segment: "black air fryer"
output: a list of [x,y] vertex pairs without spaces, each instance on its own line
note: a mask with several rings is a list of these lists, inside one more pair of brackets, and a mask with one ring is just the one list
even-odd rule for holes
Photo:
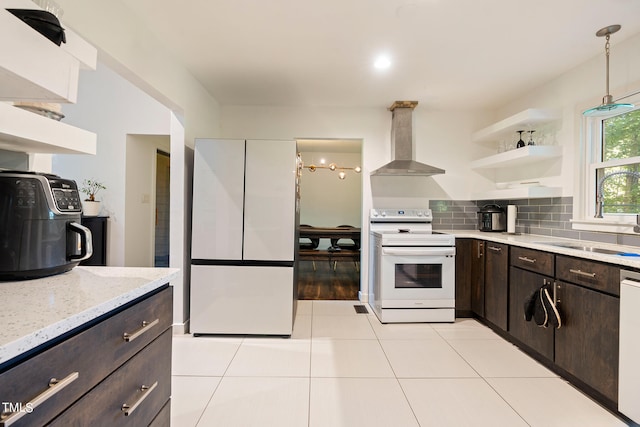
[[0,175],[0,280],[18,280],[38,278],[68,271],[92,255],[92,242],[90,230],[80,224],[82,211],[81,202],[76,183],[72,180],[63,179],[56,175],[14,171],[2,171]]

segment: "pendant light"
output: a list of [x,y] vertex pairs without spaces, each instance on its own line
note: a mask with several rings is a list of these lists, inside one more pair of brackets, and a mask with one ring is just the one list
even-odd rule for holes
[[590,117],[605,116],[611,114],[613,111],[618,112],[622,112],[630,110],[634,108],[634,104],[620,103],[615,103],[609,92],[609,65],[610,43],[610,36],[621,29],[621,25],[612,25],[603,28],[596,32],[596,37],[606,37],[605,49],[606,59],[606,94],[604,97],[601,105],[587,110],[583,112],[583,115]]
[[311,164],[307,166],[303,164],[302,158],[300,154],[298,154],[299,163],[299,170],[300,172],[306,168],[311,172],[315,172],[319,169],[326,169],[330,171],[338,171],[338,179],[342,180],[346,179],[346,170],[351,170],[359,174],[362,170],[360,166],[352,167],[346,167],[338,165],[335,163],[331,163],[328,165],[324,165],[324,160],[320,160],[320,165]]

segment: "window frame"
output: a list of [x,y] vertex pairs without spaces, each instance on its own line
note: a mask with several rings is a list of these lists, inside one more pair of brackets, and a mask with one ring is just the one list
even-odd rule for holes
[[[604,214],[604,218],[595,218],[596,210],[596,180],[597,170],[606,167],[612,167],[640,163],[640,157],[635,157],[602,161],[602,143],[603,121],[620,114],[611,114],[606,116],[596,117],[582,117],[582,130],[580,140],[583,156],[581,164],[581,170],[578,175],[581,176],[577,190],[581,197],[576,199],[578,204],[574,208],[574,219],[572,219],[572,229],[578,230],[608,232],[626,234],[638,234],[633,231],[633,226],[637,224],[637,216],[632,214]],[[624,101],[632,103],[637,107],[630,111],[640,110],[640,95],[636,93]]]

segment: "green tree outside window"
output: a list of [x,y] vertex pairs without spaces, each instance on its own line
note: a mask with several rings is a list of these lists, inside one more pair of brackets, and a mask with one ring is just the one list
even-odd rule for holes
[[[608,118],[603,121],[602,162],[618,159],[625,159],[635,157],[640,157],[640,110],[635,110],[628,113]],[[640,187],[638,178],[631,175],[617,175],[605,180],[603,185],[604,205],[604,214],[640,214]],[[623,166],[607,167],[599,171],[598,176],[605,176],[610,173],[619,171],[640,172],[640,163],[632,163]]]

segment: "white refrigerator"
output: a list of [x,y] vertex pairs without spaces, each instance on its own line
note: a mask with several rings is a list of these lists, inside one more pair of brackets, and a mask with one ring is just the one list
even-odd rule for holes
[[196,139],[194,157],[190,314],[190,332],[194,334],[230,334],[291,335],[297,300],[295,261],[299,212],[297,147],[295,141]]

